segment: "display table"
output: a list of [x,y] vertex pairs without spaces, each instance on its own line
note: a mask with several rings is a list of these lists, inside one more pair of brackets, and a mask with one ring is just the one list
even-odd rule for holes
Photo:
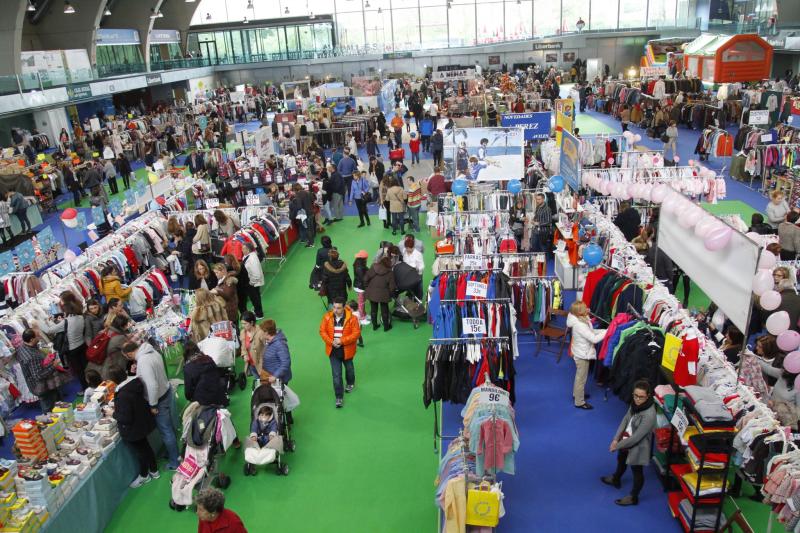
[[42,530],[51,533],[69,533],[103,531],[127,492],[129,485],[138,473],[138,462],[128,446],[123,441],[118,441],[111,450],[80,483],[69,496],[65,504],[46,521]]
[[561,283],[564,289],[581,289],[581,285],[582,281],[579,282],[578,269],[570,264],[568,254],[564,252],[556,252],[554,255],[555,274]]

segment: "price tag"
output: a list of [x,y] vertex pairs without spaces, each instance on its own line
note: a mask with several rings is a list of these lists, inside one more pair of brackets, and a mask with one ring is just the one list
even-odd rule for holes
[[615,270],[621,271],[624,269],[624,265],[623,260],[620,254],[616,253],[612,255],[611,260],[611,264],[612,268],[617,269]]
[[675,427],[679,435],[682,439],[685,432],[689,425],[688,419],[682,409],[677,408],[671,420],[671,424]]
[[219,199],[217,198],[206,198],[205,200],[205,204],[206,208],[210,209],[215,208],[219,206]]
[[760,138],[762,143],[767,143],[772,142],[772,134],[762,134]]
[[250,194],[249,193],[246,197],[246,204],[249,206],[256,206],[260,205],[260,199],[258,195]]
[[749,115],[749,119],[748,121],[750,125],[764,125],[769,123],[769,110],[751,110]]
[[508,406],[510,402],[510,397],[508,392],[495,387],[481,387],[479,390],[479,402],[483,404],[491,404],[504,406]]
[[483,256],[478,254],[464,254],[462,258],[462,266],[464,270],[482,269],[483,265]]
[[462,325],[463,333],[473,335],[481,334],[486,335],[486,327],[485,320],[481,318],[462,318]]
[[242,176],[244,181],[250,181],[250,173],[246,171],[244,173],[243,171],[243,176]]
[[249,163],[252,167],[257,168],[259,167],[259,159],[256,157],[251,156],[250,158],[249,156]]
[[486,298],[487,292],[487,284],[481,282],[471,281],[467,281],[466,295],[478,298]]

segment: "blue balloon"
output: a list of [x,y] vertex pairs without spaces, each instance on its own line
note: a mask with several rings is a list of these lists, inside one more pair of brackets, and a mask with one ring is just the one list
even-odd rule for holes
[[603,258],[603,249],[598,245],[594,243],[590,243],[583,248],[582,257],[585,262],[590,266],[593,267],[601,263]]
[[559,175],[555,175],[550,178],[548,182],[548,186],[551,191],[556,193],[561,192],[564,188],[565,183],[563,178]]
[[464,179],[458,179],[453,182],[452,189],[453,194],[458,195],[456,196],[461,196],[467,193],[468,187],[468,182]]
[[507,187],[509,192],[513,194],[515,194],[519,193],[522,189],[522,184],[520,180],[514,179],[509,182]]

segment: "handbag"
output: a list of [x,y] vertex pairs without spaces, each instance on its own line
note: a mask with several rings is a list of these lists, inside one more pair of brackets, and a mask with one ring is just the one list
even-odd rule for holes
[[371,172],[369,175],[368,180],[370,187],[374,189],[379,187],[379,181],[375,173]]
[[65,354],[68,350],[68,341],[67,334],[68,322],[68,318],[65,317],[64,321],[64,325],[63,329],[57,332],[54,336],[52,342],[55,353],[61,355]]
[[388,216],[386,208],[384,206],[380,206],[378,216],[379,216],[379,220],[386,221],[388,220]]
[[491,491],[491,485],[487,482],[481,482],[481,484],[468,490],[467,499],[467,513],[465,523],[469,525],[495,527],[499,522],[499,517],[500,499],[499,494]]
[[669,143],[670,142],[670,138],[666,134],[662,134],[660,138],[661,142],[665,143]]
[[361,198],[363,202],[370,203],[372,200],[372,196],[370,192],[368,191],[364,192],[363,191]]

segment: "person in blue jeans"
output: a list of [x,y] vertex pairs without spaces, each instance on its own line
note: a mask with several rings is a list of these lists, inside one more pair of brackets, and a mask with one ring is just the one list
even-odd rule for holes
[[131,341],[123,345],[122,350],[123,354],[128,360],[135,361],[136,375],[144,384],[146,400],[155,419],[156,425],[167,451],[167,469],[174,470],[179,466],[178,449],[175,426],[175,415],[174,392],[167,376],[162,357],[149,343],[141,344]]

